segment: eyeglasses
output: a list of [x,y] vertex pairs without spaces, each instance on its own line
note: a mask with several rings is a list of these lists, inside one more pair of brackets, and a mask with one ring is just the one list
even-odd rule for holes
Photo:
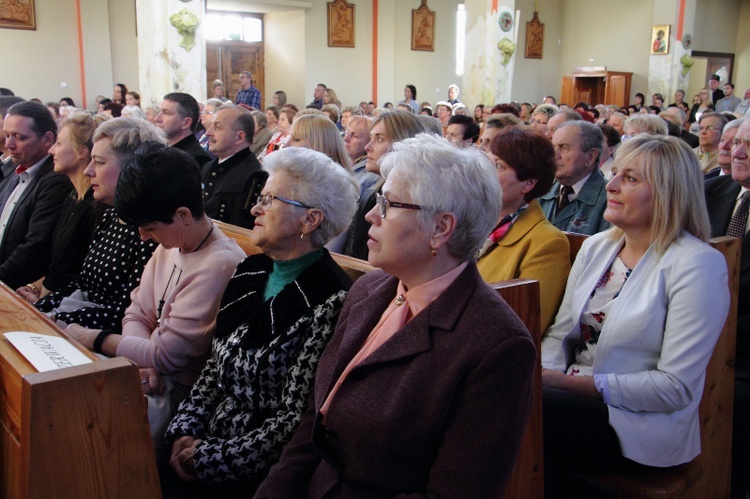
[[214,113],[215,112],[211,111],[204,109],[205,110],[201,111],[201,115],[213,115]]
[[382,194],[376,194],[376,203],[379,208],[381,218],[385,219],[388,207],[405,209],[416,210],[422,210],[422,206],[413,204],[402,203],[390,201],[385,198]]
[[711,125],[707,125],[709,126],[701,126],[698,128],[699,132],[707,131],[711,131],[718,130],[718,127],[716,127]]
[[302,208],[311,209],[312,207],[306,205],[298,201],[289,199],[274,195],[270,194],[264,195],[259,195],[256,200],[256,204],[260,205],[262,209],[267,210],[271,208],[273,200],[277,200],[282,202],[288,204]]

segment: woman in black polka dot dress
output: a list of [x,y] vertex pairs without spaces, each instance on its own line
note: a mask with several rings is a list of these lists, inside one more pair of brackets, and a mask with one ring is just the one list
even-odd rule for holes
[[[113,208],[108,208],[95,234],[79,276],[56,292],[48,295],[36,302],[34,306],[67,324],[76,323],[89,328],[120,330],[123,314],[130,302],[130,293],[139,283],[143,269],[156,247],[152,241],[142,241],[137,227],[121,222]],[[95,199],[110,206],[114,205],[114,195],[121,167],[131,159],[140,143],[151,140],[166,144],[163,132],[144,120],[132,118],[116,118],[101,125],[95,133],[91,164],[83,172],[90,177]]]

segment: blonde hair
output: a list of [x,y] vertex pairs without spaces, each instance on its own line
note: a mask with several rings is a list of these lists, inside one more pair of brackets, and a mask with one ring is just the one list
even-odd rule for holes
[[[645,182],[649,184],[653,192],[651,217],[652,223],[653,245],[658,253],[663,254],[675,240],[686,232],[703,241],[708,241],[710,234],[710,227],[705,199],[703,195],[703,174],[697,157],[687,144],[678,137],[640,134],[622,143],[619,148],[612,168],[616,170],[626,165],[639,165]],[[621,229],[615,228],[610,231],[612,238],[619,239],[623,233]]]
[[337,127],[328,117],[321,113],[319,114],[308,114],[298,115],[292,124],[290,135],[295,138],[303,139],[307,140],[310,145],[310,149],[323,153],[337,163],[344,167],[347,171],[351,171],[351,161],[345,148],[345,144]]
[[393,142],[398,142],[415,136],[419,133],[427,132],[428,133],[433,132],[425,126],[424,122],[415,115],[405,111],[395,110],[385,112],[372,122],[371,129],[378,123],[382,122],[385,129],[385,134],[387,139]]
[[60,129],[68,127],[70,141],[73,149],[78,155],[82,152],[84,148],[88,148],[88,156],[90,156],[93,145],[93,136],[98,125],[92,116],[87,113],[75,114],[65,119],[61,124]]

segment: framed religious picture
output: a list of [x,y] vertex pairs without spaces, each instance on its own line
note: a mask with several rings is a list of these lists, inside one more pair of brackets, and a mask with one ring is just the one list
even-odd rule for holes
[[0,28],[27,29],[32,30],[36,30],[35,19],[34,0],[0,0]]
[[525,58],[532,58],[543,59],[544,24],[538,19],[538,12],[535,11],[533,15],[532,21],[526,23],[526,33],[525,54]]
[[651,50],[650,55],[665,55],[669,53],[670,25],[652,25]]
[[412,39],[411,46],[412,50],[427,51],[434,51],[435,23],[435,12],[430,10],[427,5],[427,0],[421,0],[421,6],[417,9],[412,9]]
[[328,2],[328,47],[355,47],[355,5],[349,4],[347,0],[336,0],[332,2]]

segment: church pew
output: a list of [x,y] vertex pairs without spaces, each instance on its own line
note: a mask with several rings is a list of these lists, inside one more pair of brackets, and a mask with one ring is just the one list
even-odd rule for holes
[[[705,384],[699,409],[702,453],[689,463],[673,467],[646,471],[613,473],[594,472],[579,468],[567,468],[566,473],[578,480],[596,485],[616,493],[618,497],[661,498],[686,498],[729,497],[730,489],[735,349],[737,307],[741,240],[729,236],[711,239],[710,244],[724,255],[727,262],[731,301],[727,319],[707,367]],[[581,235],[567,233],[572,249],[574,242],[579,243]]]
[[503,496],[506,499],[524,498],[533,499],[544,499],[544,474],[542,408],[541,359],[540,299],[539,284],[536,280],[522,279],[507,280],[491,284],[522,320],[531,334],[537,351],[537,361],[534,371],[533,394],[529,421],[522,440],[521,448],[507,487]]
[[[4,336],[0,335],[0,486],[0,498],[14,499],[83,498],[93,497],[112,498],[161,498],[159,481],[138,369],[136,365],[123,358],[101,360],[86,350],[79,348],[93,363],[40,373],[16,350]],[[53,336],[67,337],[58,327],[4,284],[0,284],[0,332],[27,331]]]

